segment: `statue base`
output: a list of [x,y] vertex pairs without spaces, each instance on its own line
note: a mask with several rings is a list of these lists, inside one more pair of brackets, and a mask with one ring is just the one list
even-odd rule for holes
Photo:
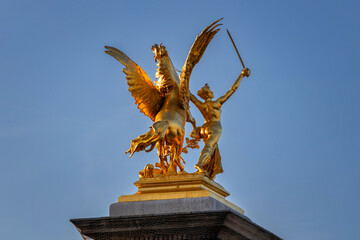
[[[164,200],[185,199],[210,198],[214,199],[231,209],[241,214],[244,214],[244,210],[228,201],[224,198],[230,195],[221,185],[198,173],[183,173],[185,174],[169,175],[162,175],[150,178],[141,178],[133,184],[138,187],[138,192],[131,195],[123,195],[118,198],[118,203],[141,202],[146,205],[152,205],[149,203],[144,203],[147,201]],[[114,209],[118,207],[123,209],[126,204],[120,204],[114,203],[110,209]],[[170,201],[163,201],[163,203],[167,203]],[[110,215],[111,217],[111,210]]]
[[226,240],[235,240],[239,239],[250,240],[282,240],[279,237],[251,221],[248,217],[244,216],[244,210],[224,199],[229,194],[221,185],[200,174],[186,174],[166,175],[150,178],[142,178],[134,183],[138,188],[138,192],[132,195],[119,196],[117,203],[111,204],[109,217],[74,219],[70,220],[76,227],[84,239],[95,240],[143,240],[147,239],[158,240],[190,239],[207,240],[211,239]]

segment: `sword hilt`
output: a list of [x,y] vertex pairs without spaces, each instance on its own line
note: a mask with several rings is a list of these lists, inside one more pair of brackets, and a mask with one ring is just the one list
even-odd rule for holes
[[251,73],[250,69],[248,68],[244,68],[242,72],[243,74],[243,76],[249,77]]

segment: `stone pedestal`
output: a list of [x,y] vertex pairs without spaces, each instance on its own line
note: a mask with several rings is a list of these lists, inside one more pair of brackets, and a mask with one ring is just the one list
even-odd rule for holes
[[[219,184],[200,174],[194,173],[190,174],[183,174],[164,176],[160,176],[152,178],[142,178],[133,184],[138,187],[137,193],[130,195],[123,195],[118,198],[118,203],[112,205],[110,209],[121,208],[131,202],[140,202],[144,205],[152,204],[147,201],[162,200],[187,199],[193,199],[193,201],[183,201],[186,206],[192,208],[197,198],[210,198],[215,199],[229,208],[242,214],[245,212],[239,207],[224,199],[230,194]],[[159,204],[168,206],[171,201],[160,201]],[[174,208],[175,205],[172,206],[168,208]],[[134,207],[137,204],[133,204]],[[144,214],[148,214],[145,211]],[[124,203],[126,204],[119,204]],[[110,215],[111,217],[111,210]]]
[[225,199],[229,194],[221,185],[199,174],[180,174],[182,175],[163,176],[151,178],[143,178],[134,183],[138,188],[138,192],[132,195],[126,195],[118,197],[118,202],[111,205],[109,217],[78,219],[69,220],[74,224],[85,239],[103,240],[107,239],[116,240],[147,240],[204,239],[275,240],[282,239],[256,224],[246,217],[243,210]]

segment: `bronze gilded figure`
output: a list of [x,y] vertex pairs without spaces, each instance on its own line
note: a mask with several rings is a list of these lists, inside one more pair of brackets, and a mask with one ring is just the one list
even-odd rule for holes
[[[133,140],[129,149],[126,153],[130,153],[130,157],[136,152],[144,150],[148,152],[156,147],[158,152],[159,162],[155,166],[159,168],[154,172],[158,174],[174,174],[184,172],[181,155],[183,151],[183,145],[185,133],[185,122],[190,121],[195,126],[194,119],[190,116],[189,105],[190,96],[189,87],[189,81],[192,70],[202,57],[208,45],[218,31],[218,26],[223,25],[217,23],[222,19],[219,19],[204,29],[197,37],[191,48],[181,72],[180,76],[178,76],[166,49],[162,44],[152,46],[153,55],[158,67],[156,74],[157,80],[155,86],[144,70],[121,51],[112,47],[107,47],[105,52],[113,57],[126,67],[122,70],[126,75],[129,90],[140,110],[143,113],[154,121],[152,126],[149,131]],[[152,177],[154,171],[153,167],[148,165],[143,173],[143,177]],[[166,160],[169,155],[169,162]]]
[[220,138],[222,130],[221,121],[221,107],[237,89],[241,81],[244,76],[249,76],[250,72],[248,68],[244,68],[229,90],[222,96],[215,100],[213,100],[214,95],[207,83],[198,91],[197,95],[205,101],[203,102],[199,100],[192,93],[190,99],[203,115],[204,119],[204,124],[200,127],[195,128],[189,135],[197,140],[203,139],[205,145],[200,155],[198,162],[195,166],[200,174],[201,172],[213,180],[216,174],[223,172],[220,153],[219,154],[218,142]]
[[[213,92],[207,84],[196,93],[205,101],[198,100],[189,90],[189,84],[190,76],[194,67],[201,59],[209,43],[217,33],[221,24],[219,19],[208,26],[197,36],[190,50],[180,75],[177,75],[175,68],[164,45],[154,44],[151,48],[154,54],[154,59],[157,64],[157,70],[155,76],[157,80],[154,84],[142,68],[121,51],[113,47],[105,46],[107,54],[113,57],[126,67],[122,70],[126,76],[128,88],[139,109],[154,122],[149,131],[132,140],[130,148],[126,151],[131,157],[135,152],[144,151],[149,152],[156,148],[159,160],[155,165],[147,164],[144,169],[139,172],[140,178],[150,178],[162,175],[170,175],[180,173],[185,173],[183,163],[186,163],[181,156],[182,153],[187,153],[189,148],[199,148],[198,141],[203,140],[205,145],[201,152],[198,162],[195,166],[197,173],[204,175],[213,180],[218,173],[223,172],[218,144],[222,131],[221,120],[221,107],[237,89],[244,76],[249,77],[250,71],[244,64],[229,32],[227,31],[243,66],[242,72],[225,95],[213,101]],[[195,119],[191,116],[189,105],[190,99],[204,116],[204,124],[200,127],[196,127]],[[194,128],[190,135],[193,139],[186,138],[186,144],[184,148],[185,122],[190,122]]]

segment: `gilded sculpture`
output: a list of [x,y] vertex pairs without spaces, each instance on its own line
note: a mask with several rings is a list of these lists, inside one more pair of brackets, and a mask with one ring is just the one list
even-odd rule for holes
[[[135,152],[144,151],[149,152],[156,148],[159,160],[154,166],[148,163],[143,170],[139,172],[140,178],[149,178],[161,175],[168,175],[185,173],[183,163],[186,163],[181,156],[182,153],[187,153],[189,148],[199,148],[197,143],[202,139],[205,144],[196,167],[199,173],[213,179],[215,175],[222,172],[220,155],[217,143],[221,134],[220,111],[221,106],[236,90],[244,76],[249,76],[249,70],[244,67],[244,69],[229,91],[225,95],[214,101],[212,100],[213,95],[208,85],[199,90],[198,95],[206,101],[200,102],[189,90],[190,76],[194,67],[201,59],[208,45],[218,31],[221,24],[219,19],[208,26],[197,36],[190,50],[180,75],[177,74],[165,46],[154,44],[151,48],[154,54],[154,59],[157,64],[156,78],[155,85],[142,68],[121,51],[113,47],[106,46],[106,53],[113,57],[126,67],[122,70],[126,76],[128,88],[139,109],[154,122],[149,131],[132,140],[130,148],[126,151],[131,157]],[[204,116],[205,123],[201,127],[197,127],[195,120],[191,115],[189,105],[190,99]],[[193,139],[185,138],[185,122],[190,122],[194,129],[190,135]],[[187,145],[183,148],[184,138]]]
[[[189,79],[194,66],[199,62],[212,38],[220,30],[216,28],[222,24],[216,24],[222,19],[219,19],[204,29],[196,39],[191,48],[180,75],[178,76],[166,49],[165,46],[156,44],[152,46],[155,61],[158,62],[156,75],[157,79],[155,86],[144,70],[121,51],[112,47],[104,47],[107,49],[106,53],[112,56],[126,67],[122,70],[126,75],[127,82],[131,93],[140,111],[153,120],[154,123],[148,132],[131,141],[131,146],[127,152],[131,156],[136,152],[144,150],[151,151],[155,146],[158,152],[159,162],[156,166],[160,168],[160,174],[174,174],[180,172],[184,172],[184,168],[181,157],[185,132],[185,124],[186,120],[193,121],[189,109],[190,92],[189,91]],[[166,160],[169,154],[169,162]]]
[[205,101],[203,102],[199,100],[192,93],[190,99],[199,110],[204,118],[204,124],[200,127],[195,128],[190,135],[193,138],[197,140],[203,139],[205,145],[200,155],[199,161],[195,166],[198,170],[198,172],[203,173],[210,178],[213,179],[215,175],[223,172],[221,161],[221,158],[217,144],[220,138],[222,130],[221,121],[221,107],[237,89],[241,81],[244,76],[249,76],[250,72],[248,68],[245,68],[227,92],[216,100],[212,100],[214,96],[208,84],[207,84],[198,91],[197,95]]

